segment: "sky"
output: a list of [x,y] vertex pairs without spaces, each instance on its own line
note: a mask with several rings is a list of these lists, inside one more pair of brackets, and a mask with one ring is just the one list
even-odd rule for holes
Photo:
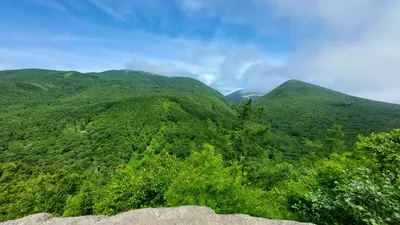
[[250,91],[267,92],[289,79],[299,79],[349,94],[371,99],[395,103],[400,103],[400,10],[400,1],[395,0],[234,0],[0,0],[0,70],[26,68],[37,68],[80,71],[85,72],[118,69],[142,70],[169,76],[188,76],[199,80],[225,94],[244,88]]

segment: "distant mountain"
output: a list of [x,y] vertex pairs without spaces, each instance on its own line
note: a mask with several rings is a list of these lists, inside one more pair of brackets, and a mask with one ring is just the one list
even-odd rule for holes
[[237,91],[236,91],[226,96],[227,98],[235,103],[239,104],[249,99],[256,100],[263,96],[263,94],[256,92],[246,92],[246,90],[242,89]]
[[400,127],[400,105],[386,103],[355,97],[297,80],[291,80],[284,83],[259,99],[255,104],[256,107],[264,107],[267,112],[262,122],[270,122],[273,128],[283,131],[292,135],[316,139],[320,138],[325,135],[325,131],[335,123],[342,125],[345,132],[350,141],[355,141],[357,134],[369,134],[370,132],[389,131],[394,128]]
[[55,97],[61,97],[96,90],[104,92],[113,90],[113,95],[98,95],[105,98],[129,91],[130,95],[150,91],[154,93],[167,93],[170,91],[188,93],[217,99],[225,104],[229,104],[227,100],[222,94],[202,83],[194,79],[186,77],[168,77],[141,71],[115,70],[106,71],[98,73],[82,73],[74,71],[60,71],[37,69],[22,69],[20,70],[12,70],[0,71],[0,95],[6,95],[8,100],[17,101],[25,101],[27,97],[33,101],[39,98],[41,102],[44,98],[52,99]]
[[[177,155],[185,156],[194,145],[217,136],[207,129],[207,120],[222,121],[233,117],[233,113],[225,96],[195,79],[184,77],[168,77],[137,71],[116,70],[99,73],[82,73],[71,71],[58,71],[34,69],[0,71],[0,162],[23,160],[24,163],[39,165],[68,165],[74,168],[95,169],[110,171],[117,166],[128,162],[134,149],[141,152],[154,146],[169,151],[176,151]],[[25,142],[34,147],[22,152],[20,145]],[[104,155],[108,155],[106,161]],[[174,142],[179,139],[180,143]]]

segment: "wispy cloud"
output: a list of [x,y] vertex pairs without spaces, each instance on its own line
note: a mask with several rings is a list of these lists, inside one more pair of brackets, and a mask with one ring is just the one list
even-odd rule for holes
[[98,37],[90,37],[74,35],[66,32],[66,33],[57,34],[53,35],[43,34],[39,33],[34,35],[27,35],[27,33],[17,32],[14,33],[0,34],[0,40],[8,42],[12,41],[13,42],[25,43],[29,42],[34,43],[43,43],[45,39],[46,43],[59,43],[61,44],[77,42],[78,43],[86,42],[93,43],[98,43],[105,42],[106,40],[102,38]]
[[[164,2],[157,0],[112,0],[114,1],[108,0],[88,0],[92,5],[96,7],[103,12],[115,19],[123,22],[127,22],[135,17],[133,13],[135,8],[152,7],[162,7]],[[140,13],[145,14],[145,9]]]
[[[325,19],[328,24],[325,28],[324,35],[304,43],[291,57],[282,70],[277,71],[280,76],[288,78],[293,77],[301,79],[311,79],[332,88],[360,96],[377,96],[373,99],[393,100],[386,97],[380,99],[386,93],[391,93],[400,96],[400,90],[397,85],[400,81],[398,73],[400,69],[400,41],[400,16],[398,12],[400,8],[400,1],[385,1],[359,0],[350,2],[341,0],[330,3],[319,1],[309,1],[319,6],[310,11],[304,11],[300,5],[307,0],[289,3],[282,0],[290,10],[280,12],[284,15],[291,17],[305,13],[311,16]],[[396,101],[400,103],[400,98]]]
[[[255,53],[243,52],[236,55],[224,55],[224,62],[221,66],[220,79],[234,85],[240,83],[254,89],[261,90],[268,90],[278,83],[293,78],[309,81],[348,93],[360,96],[376,96],[375,99],[400,102],[400,97],[389,98],[390,95],[400,96],[400,90],[397,86],[400,81],[398,73],[400,69],[400,41],[400,15],[396,12],[400,11],[400,3],[395,1],[357,0],[352,1],[340,0],[335,1],[315,0],[301,0],[297,1],[285,0],[252,0],[242,7],[239,15],[234,5],[228,1],[220,0],[219,5],[205,0],[198,0],[194,5],[193,10],[204,12],[211,11],[213,16],[220,14],[226,22],[246,24],[261,31],[268,30],[269,21],[278,22],[282,20],[289,20],[296,26],[313,35],[303,39],[297,38],[296,50],[282,57],[261,49],[261,56]],[[190,9],[189,1],[181,1],[181,6]],[[293,30],[288,34],[294,35],[298,32],[305,33],[300,30]],[[273,59],[262,60],[267,56],[271,54]]]
[[126,22],[127,20],[126,16],[130,14],[130,7],[127,7],[130,5],[121,6],[120,4],[116,4],[116,2],[100,0],[89,0],[91,3],[105,13],[109,15],[118,20]]
[[68,12],[68,10],[66,6],[65,6],[63,1],[55,0],[30,0],[37,4],[42,6],[47,7],[58,10],[64,12]]
[[[63,12],[57,20],[47,23],[48,27],[30,27],[30,24],[41,24],[47,21],[16,21],[20,17],[10,15],[8,23],[1,23],[3,31],[0,35],[0,63],[2,68],[35,67],[89,71],[124,68],[145,70],[170,76],[191,76],[223,92],[235,90],[243,87],[253,90],[266,92],[288,79],[297,78],[348,93],[364,97],[395,102],[400,102],[400,90],[397,86],[400,82],[400,54],[400,1],[356,0],[352,1],[342,0],[331,1],[319,0],[171,0],[167,2],[160,0],[97,0],[75,1],[59,0],[55,1],[31,0],[46,8],[54,14],[54,9]],[[108,16],[99,15],[99,10]]]

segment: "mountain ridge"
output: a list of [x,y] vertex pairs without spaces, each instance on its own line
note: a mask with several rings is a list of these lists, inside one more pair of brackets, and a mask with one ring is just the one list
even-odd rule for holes
[[[161,78],[165,78],[173,80],[176,79],[186,79],[197,82],[201,83],[205,86],[210,87],[209,86],[196,79],[191,77],[177,76],[167,76],[144,71],[137,70],[123,69],[117,69],[107,70],[99,72],[82,72],[71,70],[54,70],[50,69],[30,68],[26,68],[22,69],[14,69],[0,70],[0,76],[4,76],[5,74],[17,72],[36,72],[43,73],[41,72],[54,73],[68,73],[79,74],[88,76],[92,77],[101,78],[107,80],[117,80],[129,81],[128,76],[134,74],[137,76],[145,76]],[[283,87],[301,84],[304,90],[307,86],[312,87],[327,91],[352,97],[376,102],[396,105],[400,105],[399,103],[387,102],[380,100],[374,100],[367,98],[352,95],[314,84],[297,79],[289,79],[276,87],[270,91],[264,94],[259,92],[249,91],[244,90],[246,89],[241,89],[224,96],[230,99],[229,95],[230,96],[241,92],[241,96],[245,96],[250,94],[254,94],[258,98],[252,100],[257,100],[265,96],[271,96],[272,92],[274,92]],[[109,74],[113,72],[113,75],[118,74],[118,76],[113,77]],[[220,94],[221,93],[211,87],[210,88],[212,89]],[[4,77],[0,77],[0,79],[4,79]],[[237,103],[239,102],[233,101]]]
[[[298,91],[313,89],[317,89],[320,91],[324,91],[329,92],[332,94],[337,94],[344,95],[350,97],[366,100],[382,103],[397,105],[400,105],[399,103],[388,102],[379,100],[373,100],[368,98],[356,96],[332,89],[328,88],[322,86],[307,82],[296,79],[291,79],[281,84],[264,95],[262,96],[268,95],[268,97],[272,97],[271,96],[274,92],[278,92],[279,89],[288,88],[292,86],[300,85],[302,87],[297,87],[297,90]],[[291,92],[295,91],[296,89],[292,88]]]
[[[365,165],[378,179],[383,177],[376,168],[400,168],[390,164],[374,165],[380,160],[370,151],[384,146],[389,152],[397,149],[400,132],[398,129],[386,134],[372,134],[370,138],[362,138],[355,144],[357,134],[369,135],[373,132],[385,131],[400,126],[399,106],[357,98],[299,81],[288,81],[256,101],[235,105],[219,92],[192,78],[156,76],[146,72],[113,70],[99,73],[83,73],[68,71],[30,70],[10,71],[0,71],[0,221],[15,219],[36,213],[47,212],[55,216],[113,215],[139,208],[154,208],[187,205],[205,205],[222,214],[241,213],[257,217],[343,224],[362,224],[358,206],[349,209],[346,198],[337,199],[332,185],[338,185],[340,193],[344,190],[352,203],[359,200],[359,189],[352,188],[353,173],[359,173]],[[382,187],[382,195],[374,196],[366,192],[367,201],[360,201],[363,212],[373,215],[376,206],[371,207],[367,202],[375,202],[377,197],[380,203],[397,204],[393,196],[399,195],[386,187],[395,186],[393,181],[368,179],[362,185]],[[392,209],[385,209],[376,217],[392,215]],[[315,195],[315,190],[328,190],[324,193]]]
[[[393,103],[389,103],[357,97],[309,83],[297,80],[290,80],[285,82],[263,96],[255,102],[255,106],[265,108],[267,112],[264,121],[270,122],[273,127],[291,134],[297,136],[301,133],[307,138],[317,139],[322,137],[319,135],[311,135],[311,133],[318,134],[317,130],[326,130],[331,126],[335,124],[339,124],[343,126],[344,130],[349,133],[353,141],[355,140],[359,130],[364,130],[365,136],[371,132],[387,131],[400,126],[400,105]],[[286,121],[298,121],[294,124],[290,124]]]

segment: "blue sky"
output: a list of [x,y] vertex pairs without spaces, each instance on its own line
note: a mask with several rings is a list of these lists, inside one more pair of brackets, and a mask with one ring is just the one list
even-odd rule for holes
[[257,91],[266,92],[288,79],[299,79],[358,96],[393,102],[400,102],[399,54],[400,18],[397,13],[400,8],[399,1],[363,0],[329,2],[323,0],[116,0],[1,0],[0,5],[0,69],[35,68],[85,71],[100,71],[112,69],[131,69],[144,70],[169,76],[191,76],[225,93],[242,88]]

